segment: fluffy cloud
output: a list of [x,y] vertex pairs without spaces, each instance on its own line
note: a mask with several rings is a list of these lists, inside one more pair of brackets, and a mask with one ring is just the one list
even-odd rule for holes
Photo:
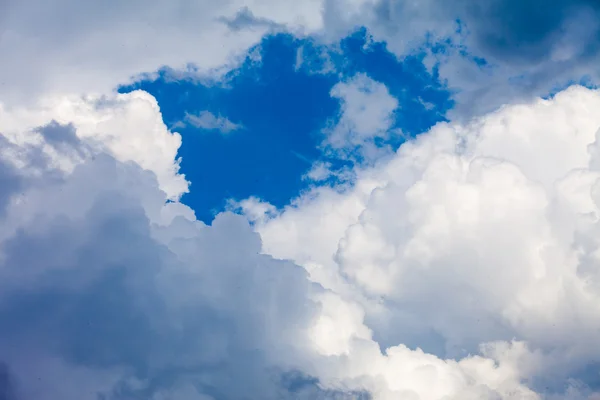
[[[541,5],[536,1],[434,1],[355,0],[186,2],[174,1],[89,3],[67,0],[53,3],[31,0],[0,5],[1,52],[0,140],[0,400],[152,399],[156,400],[373,398],[377,400],[506,399],[596,399],[599,395],[598,377],[600,314],[599,234],[600,198],[599,92],[573,87],[551,100],[512,105],[464,123],[442,124],[401,147],[391,160],[380,160],[375,166],[355,170],[356,180],[336,187],[316,187],[282,211],[252,198],[239,204],[261,236],[240,215],[220,214],[209,227],[196,220],[193,211],[178,201],[189,189],[176,157],[182,138],[165,127],[156,100],[145,92],[106,95],[81,93],[110,93],[116,85],[166,66],[204,77],[220,76],[270,29],[288,29],[299,35],[317,33],[330,44],[362,24],[400,58],[423,45],[426,36],[435,41],[450,38],[461,45],[426,58],[458,93],[463,115],[477,114],[509,99],[548,91],[555,84],[589,74],[595,79],[598,44],[598,5],[591,0],[561,1]],[[387,135],[397,103],[380,83],[360,75],[338,84],[331,93],[342,101],[342,115],[329,132],[327,145],[337,149],[366,148],[376,139]],[[194,123],[232,128],[225,120],[205,115]],[[322,164],[308,175],[314,182],[329,177],[329,166]],[[494,68],[480,67],[467,54],[486,57]],[[457,32],[455,20],[460,19],[464,31]]]
[[[308,399],[355,398],[436,400],[441,398],[538,399],[521,381],[534,363],[535,354],[521,341],[487,342],[475,355],[447,360],[397,342],[382,349],[369,320],[373,315],[366,296],[348,296],[367,284],[361,280],[345,281],[338,276],[339,286],[309,280],[306,268],[261,253],[261,240],[242,216],[227,213],[219,215],[209,227],[195,219],[192,211],[173,197],[171,182],[185,179],[174,172],[165,183],[159,180],[163,165],[175,166],[174,152],[164,151],[177,135],[163,128],[159,111],[147,94],[137,93],[106,98],[99,103],[75,98],[61,98],[60,107],[4,110],[2,121],[11,132],[3,135],[0,248],[0,395],[11,400],[48,399],[256,399]],[[157,157],[153,162],[126,149],[144,136],[137,132],[140,115],[149,121],[148,137],[157,142],[147,152]],[[340,212],[353,206],[344,194],[338,194]],[[75,108],[86,110],[66,125],[68,110]],[[256,214],[276,211],[254,202]],[[340,267],[350,274],[353,265],[340,263]],[[345,226],[331,234],[344,237]],[[289,240],[290,247],[302,244]]]
[[[73,144],[67,148],[68,158],[64,152],[58,153],[52,145],[59,140],[77,141],[77,137],[84,139],[97,151],[106,151],[122,163],[131,161],[152,172],[156,175],[161,188],[171,199],[177,199],[188,190],[188,184],[183,175],[179,175],[179,165],[176,155],[181,143],[181,135],[168,132],[160,114],[158,105],[154,97],[143,91],[135,91],[130,93],[114,95],[58,96],[47,97],[28,106],[4,106],[0,103],[0,131],[4,137],[21,147],[28,147],[35,145],[45,150],[45,154],[53,159],[53,165],[64,171],[70,170],[82,157],[69,151]],[[73,131],[62,129],[57,125],[70,125]],[[37,127],[45,127],[41,132]],[[13,159],[17,163],[21,160]]]
[[[597,230],[600,213],[598,147],[600,92],[574,86],[551,99],[509,106],[464,124],[442,124],[400,147],[394,158],[356,172],[356,184],[330,188],[318,187],[296,200],[294,204],[255,222],[263,240],[263,251],[278,258],[291,259],[308,269],[310,279],[323,285],[348,302],[330,306],[340,314],[321,323],[339,336],[327,349],[347,356],[348,361],[366,356],[362,347],[352,347],[350,338],[372,337],[387,353],[387,389],[405,390],[395,384],[414,371],[393,372],[409,364],[416,353],[403,353],[401,342],[410,348],[419,347],[439,357],[458,359],[479,352],[507,363],[492,373],[524,382],[549,398],[588,398],[597,389],[600,307],[600,297]],[[426,392],[438,387],[427,384],[413,391],[423,398],[442,398],[441,393]],[[451,364],[442,365],[432,359],[438,378],[453,374]],[[483,370],[484,361],[473,370],[481,371],[478,382],[498,382]],[[451,389],[460,379],[444,385],[451,398],[470,398]],[[532,394],[503,392],[504,398],[537,398]],[[374,371],[377,360],[364,361]],[[474,398],[484,398],[485,394],[470,392]],[[477,361],[457,361],[461,367]],[[401,361],[393,366],[396,355]]]
[[[573,87],[551,100],[512,105],[464,123],[442,124],[402,146],[393,157],[355,171],[355,180],[336,187],[316,187],[282,211],[252,198],[239,204],[261,236],[240,216],[221,213],[209,227],[195,220],[193,211],[178,201],[190,185],[180,173],[177,152],[182,138],[165,127],[156,100],[145,92],[79,96],[90,91],[104,94],[140,73],[154,71],[166,65],[206,77],[227,71],[268,29],[289,29],[297,34],[320,33],[323,40],[333,42],[362,24],[400,57],[421,46],[426,35],[434,41],[449,37],[465,46],[426,58],[459,93],[464,115],[481,112],[512,97],[545,92],[555,83],[588,74],[597,59],[598,6],[587,0],[539,5],[536,1],[472,2],[346,0],[342,1],[114,2],[98,6],[67,0],[51,5],[34,0],[2,4],[0,53],[9,55],[1,65],[0,157],[0,398],[13,400],[46,399],[305,399],[356,398],[430,400],[453,399],[596,399],[599,395],[598,377],[600,302],[598,222],[600,214],[600,147],[598,140],[600,93]],[[388,133],[396,103],[382,84],[359,75],[337,85],[331,93],[342,101],[342,115],[329,133],[327,144],[337,149],[362,148]],[[464,55],[470,52],[486,57],[496,69],[481,67]],[[329,176],[329,166],[322,164],[308,175],[316,182]],[[465,30],[457,34],[455,19],[460,19]],[[517,76],[517,85],[504,85]]]
[[337,120],[331,122],[331,126],[325,130],[326,137],[324,145],[336,152],[341,152],[344,157],[354,151],[358,151],[361,155],[369,159],[375,158],[382,150],[375,142],[376,139],[386,139],[390,133],[390,129],[394,122],[393,112],[398,108],[398,102],[389,92],[385,85],[375,81],[363,74],[359,74],[346,81],[336,84],[331,91],[331,96],[339,100],[341,104],[341,112]]
[[[94,141],[113,140],[98,133],[90,140],[83,124],[81,130],[55,122],[37,129],[40,135],[35,142],[18,143],[19,136],[4,137],[4,150],[11,149],[2,166],[2,212],[0,278],[0,359],[2,363],[0,393],[3,399],[136,399],[286,398],[290,379],[308,380],[302,376],[286,378],[300,364],[304,338],[318,307],[309,299],[316,288],[306,279],[303,268],[259,254],[260,240],[241,216],[222,214],[209,227],[195,220],[192,210],[176,202],[167,202],[168,197],[153,171],[142,168],[136,160],[117,160],[108,146],[101,147]],[[125,105],[112,99],[104,104],[103,115],[120,116]],[[165,129],[152,138],[167,143],[172,135]],[[65,171],[54,161],[58,158],[68,159],[73,167]],[[136,115],[127,116],[129,129],[136,130]],[[156,108],[148,115],[141,106],[141,114],[161,120]],[[174,163],[173,154],[165,153],[162,160]],[[306,391],[319,393],[318,388],[307,385]],[[136,95],[126,101],[136,104]],[[77,100],[69,106],[81,106]],[[116,145],[114,155],[122,149]]]

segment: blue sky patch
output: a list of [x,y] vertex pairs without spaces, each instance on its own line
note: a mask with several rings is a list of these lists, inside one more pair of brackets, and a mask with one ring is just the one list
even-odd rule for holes
[[[400,105],[394,113],[395,127],[412,136],[424,131],[444,118],[445,112],[453,106],[450,94],[438,81],[437,76],[429,74],[422,61],[424,54],[418,54],[400,61],[388,51],[384,43],[372,42],[365,30],[361,29],[340,42],[336,49],[322,47],[308,40],[299,40],[283,33],[267,37],[251,52],[240,68],[230,72],[224,85],[203,85],[192,79],[174,80],[164,70],[156,80],[145,80],[120,89],[120,93],[142,88],[157,98],[165,121],[170,128],[181,133],[184,141],[179,153],[182,158],[182,171],[192,183],[193,191],[182,199],[195,210],[199,219],[209,222],[226,204],[227,199],[242,199],[254,195],[281,208],[311,183],[303,178],[315,161],[327,161],[337,168],[346,163],[326,157],[319,147],[324,138],[322,130],[339,117],[340,102],[330,96],[331,89],[338,83],[361,73],[386,85],[391,95],[398,99]],[[402,135],[392,135],[385,143],[396,148],[403,140]]]

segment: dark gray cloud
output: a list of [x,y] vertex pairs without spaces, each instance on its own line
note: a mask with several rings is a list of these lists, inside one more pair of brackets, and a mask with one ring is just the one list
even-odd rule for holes
[[[555,90],[585,78],[591,82],[599,82],[600,70],[597,66],[600,59],[600,3],[596,0],[559,0],[553,1],[531,0],[492,0],[488,1],[466,0],[426,0],[419,2],[400,0],[379,0],[371,10],[371,18],[364,17],[351,23],[365,23],[373,33],[376,39],[386,41],[389,49],[401,57],[416,50],[422,52],[425,41],[444,47],[443,51],[437,52],[426,62],[430,65],[437,65],[440,76],[456,94],[457,105],[452,117],[479,115],[506,104],[546,95]],[[340,17],[332,16],[332,21],[339,21]]]
[[[448,33],[448,26],[455,26],[458,20],[468,32],[471,50],[478,51],[492,60],[517,64],[525,64],[546,62],[559,47],[570,47],[574,53],[570,56],[586,58],[597,54],[600,42],[600,3],[596,0],[558,0],[554,1],[534,0],[492,0],[488,1],[466,0],[455,0],[451,1],[433,0],[413,4],[404,0],[380,0],[374,7],[376,21],[389,31],[400,31],[404,34],[412,34],[421,35],[426,32]],[[406,19],[413,23],[426,22],[421,31],[406,32],[402,26]]]
[[554,51],[558,51],[557,46],[571,46],[576,53],[572,56],[585,58],[596,55],[600,41],[600,3],[596,0],[557,0],[553,1],[533,0],[494,0],[485,2],[465,0],[456,2],[447,2],[446,7],[461,10],[460,17],[464,18],[476,44],[483,53],[495,59],[517,64],[524,63],[538,63],[548,61]]

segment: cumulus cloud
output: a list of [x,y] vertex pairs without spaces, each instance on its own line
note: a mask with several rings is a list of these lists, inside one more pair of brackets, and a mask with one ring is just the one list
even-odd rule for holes
[[[135,399],[292,398],[287,380],[312,382],[295,371],[302,359],[303,335],[318,309],[310,297],[314,288],[300,267],[260,254],[260,238],[241,217],[222,213],[209,227],[196,220],[188,207],[169,201],[154,172],[143,168],[134,160],[117,160],[107,149],[99,147],[70,125],[52,124],[36,130],[46,132],[34,144],[8,140],[13,147],[25,150],[6,159],[3,176],[16,184],[2,185],[3,219],[0,234],[0,326],[0,392],[5,399]],[[53,159],[72,156],[62,144],[85,155],[64,171]],[[306,383],[294,398],[302,398],[308,392],[319,395],[320,388]],[[122,104],[114,103],[103,109],[105,115],[122,113]],[[48,155],[31,166],[30,155]],[[56,179],[49,180],[37,171],[54,172]],[[163,130],[156,138],[167,141],[171,134]],[[128,116],[130,126],[135,126],[136,116]]]
[[[431,53],[426,60],[458,93],[465,115],[477,114],[516,96],[526,98],[547,90],[558,81],[596,73],[591,67],[597,61],[598,5],[588,0],[544,4],[534,1],[457,2],[372,0],[323,1],[135,2],[93,5],[67,0],[53,4],[33,0],[2,4],[0,53],[10,55],[0,66],[3,78],[0,117],[0,398],[9,400],[162,399],[309,399],[354,398],[430,400],[455,399],[598,399],[600,295],[599,252],[600,185],[600,93],[574,86],[551,99],[525,102],[461,122],[440,125],[402,146],[391,158],[355,168],[355,180],[332,187],[315,187],[282,210],[254,198],[235,204],[252,222],[231,213],[220,214],[209,227],[195,219],[193,210],[178,201],[190,186],[179,170],[180,135],[166,129],[156,100],[147,93],[105,94],[141,72],[153,72],[165,65],[219,76],[274,26],[301,34],[317,33],[330,44],[362,24],[399,57],[423,46],[424,38],[459,41],[445,53]],[[389,135],[397,102],[382,84],[362,75],[343,80],[330,93],[341,101],[342,114],[328,130],[325,145],[341,153],[359,149],[365,157],[376,157],[376,141]],[[188,117],[188,124],[232,131],[232,121],[207,113]],[[307,176],[315,182],[329,177],[329,166],[320,163]],[[483,67],[468,55],[483,56],[494,65]]]
[[[548,398],[593,398],[598,395],[598,333],[600,319],[597,252],[598,206],[598,145],[600,92],[574,86],[550,100],[539,100],[505,107],[464,124],[446,122],[402,145],[392,159],[357,171],[357,184],[330,188],[318,187],[296,200],[291,206],[255,222],[263,240],[263,251],[278,258],[291,259],[308,269],[309,277],[356,306],[330,306],[341,311],[337,319],[326,320],[327,329],[340,335],[327,350],[347,355],[348,360],[366,355],[347,338],[372,337],[386,351],[388,363],[404,351],[399,344],[420,348],[439,357],[460,360],[468,354],[483,354],[510,364],[500,375],[524,382],[535,391]],[[388,376],[388,390],[412,372],[405,371],[393,376],[392,371],[411,363],[400,355],[402,362],[381,375]],[[443,398],[430,384],[413,391],[423,398]],[[539,398],[528,392],[503,393],[500,398]],[[454,373],[431,359],[439,378]],[[461,380],[452,380],[446,390],[452,398],[470,398],[450,389]],[[473,398],[486,398],[484,392],[472,394]],[[457,361],[462,367],[476,361]],[[476,379],[490,379],[485,371]],[[369,327],[370,335],[358,327]]]
[[[138,112],[148,118],[151,127],[162,119],[147,93],[103,99],[103,107],[74,98],[62,99],[58,108],[43,108],[39,121],[51,121],[36,127],[37,119],[19,119],[34,112],[20,108],[4,112],[3,120],[12,132],[3,136],[2,171],[2,221],[0,232],[0,393],[12,399],[186,399],[405,399],[435,400],[443,398],[512,399],[539,398],[523,381],[537,365],[538,353],[520,341],[488,340],[472,353],[452,359],[403,344],[402,338],[383,347],[380,343],[381,327],[374,323],[367,282],[359,279],[347,280],[334,271],[337,282],[317,281],[309,263],[290,254],[302,266],[262,253],[261,238],[241,215],[219,214],[209,227],[194,218],[194,212],[171,196],[159,178],[163,165],[175,165],[175,152],[165,151],[175,135],[162,127],[150,131],[158,147],[153,160],[123,149],[138,139]],[[255,199],[241,204],[244,208],[253,207],[256,218],[266,211],[279,222],[278,211]],[[131,129],[117,137],[84,122],[97,121],[99,112],[107,125]],[[338,192],[335,208],[342,216],[349,208],[360,209],[360,203]],[[339,272],[351,277],[357,267],[342,260],[349,248],[339,247]],[[76,106],[88,111],[65,124],[67,112]],[[319,248],[304,248],[319,263]],[[280,232],[292,248],[303,244]],[[267,249],[271,244],[268,233],[261,228]],[[314,224],[302,234],[311,234],[318,226]],[[184,179],[176,173],[170,179]]]
[[[162,190],[172,199],[176,199],[188,191],[188,183],[183,175],[179,174],[179,162],[176,157],[181,143],[181,135],[169,132],[162,119],[156,99],[144,91],[135,91],[130,93],[113,95],[59,96],[47,97],[27,106],[8,106],[0,104],[0,133],[21,147],[36,145],[46,150],[45,154],[52,158],[55,165],[66,171],[72,169],[78,158],[65,157],[65,152],[57,153],[52,145],[62,141],[66,145],[67,153],[74,148],[71,143],[78,137],[87,140],[88,144],[98,151],[106,151],[122,163],[131,161],[156,174]],[[70,125],[69,129],[62,129],[59,125]]]

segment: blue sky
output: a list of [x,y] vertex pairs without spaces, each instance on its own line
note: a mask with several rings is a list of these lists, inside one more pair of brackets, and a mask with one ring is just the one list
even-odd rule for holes
[[[340,42],[337,50],[319,46],[309,39],[297,39],[284,33],[266,37],[254,48],[241,66],[228,74],[224,84],[205,85],[194,80],[172,80],[168,71],[163,71],[158,79],[142,81],[120,88],[121,93],[140,88],[156,96],[166,123],[184,137],[180,151],[182,171],[192,183],[194,189],[181,200],[195,209],[197,217],[208,223],[224,208],[228,199],[241,200],[253,195],[281,208],[310,185],[310,181],[302,178],[316,161],[330,162],[336,169],[349,163],[327,156],[319,147],[324,138],[322,131],[330,121],[339,118],[339,101],[329,95],[336,83],[360,73],[386,85],[391,95],[398,99],[400,105],[394,112],[395,126],[410,136],[424,132],[436,123],[445,119],[445,113],[452,105],[451,94],[432,70],[430,74],[422,63],[422,55],[417,54],[400,61],[386,49],[385,43],[370,41],[366,29],[360,29]],[[204,111],[223,117],[242,127],[226,133],[189,124],[183,128],[177,125],[188,114],[197,114]],[[383,144],[391,144],[395,149],[405,138],[401,135],[393,135]],[[323,71],[324,53],[333,67]],[[303,63],[298,67],[298,52],[301,48]],[[256,53],[260,53],[260,62],[256,61]]]

